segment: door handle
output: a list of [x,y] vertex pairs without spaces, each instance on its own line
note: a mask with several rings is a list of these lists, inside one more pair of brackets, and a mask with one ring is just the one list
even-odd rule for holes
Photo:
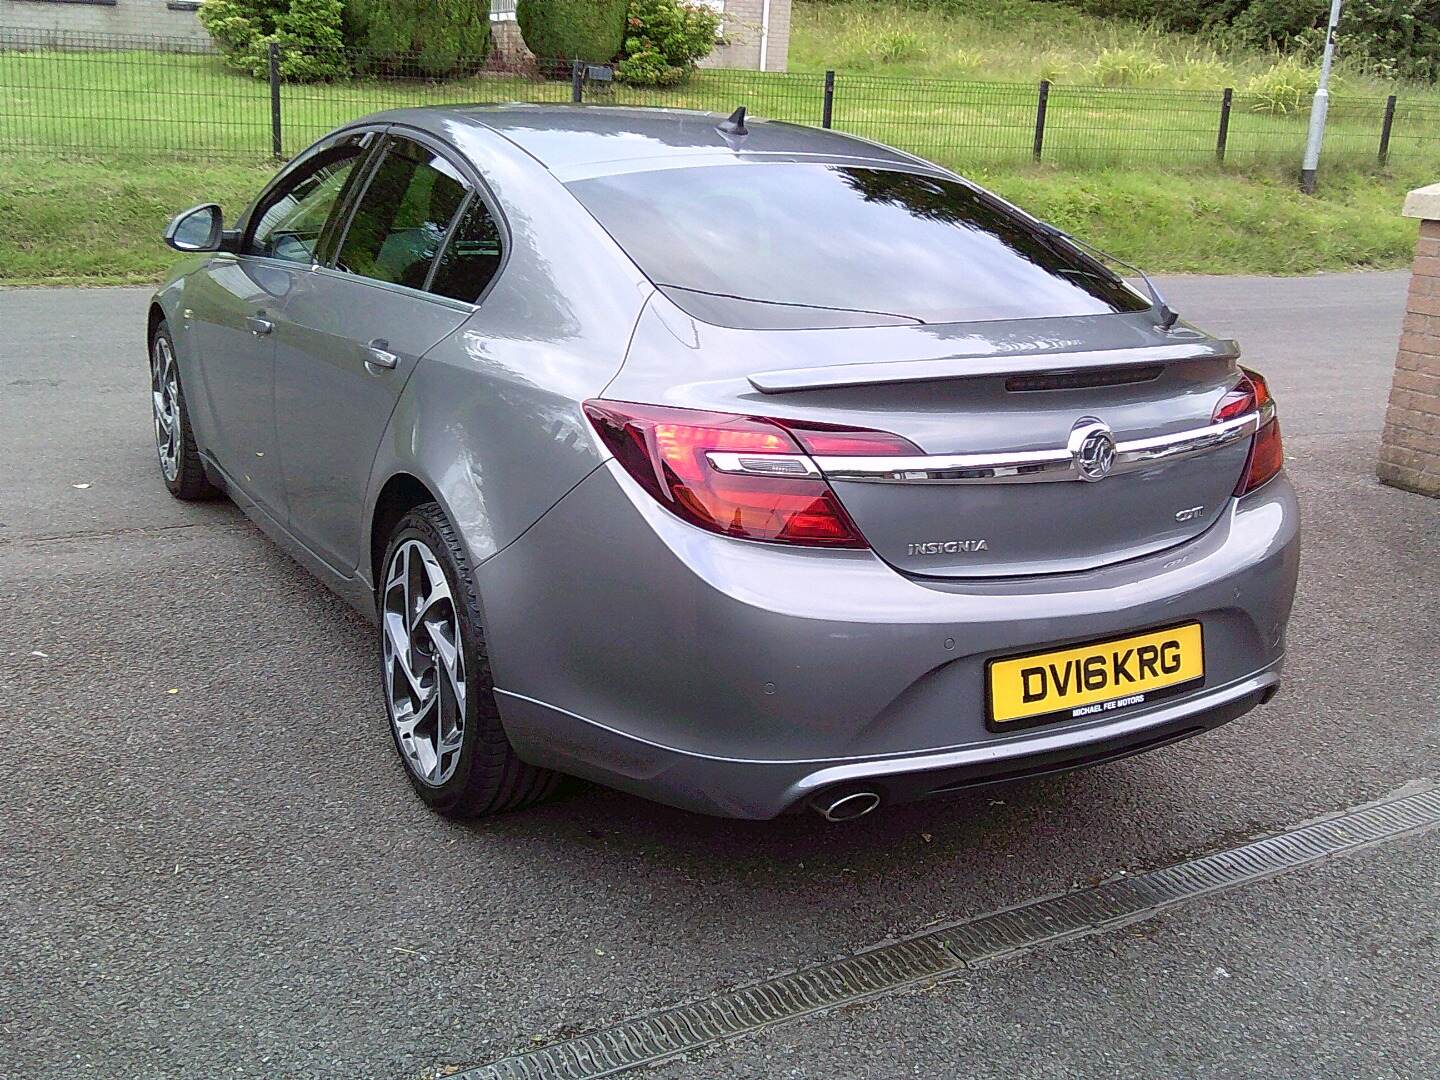
[[254,335],[259,336],[266,335],[272,332],[274,328],[274,323],[270,320],[260,315],[247,317],[246,324],[249,329]]
[[399,356],[393,352],[389,351],[389,342],[381,337],[370,340],[365,350],[365,361],[368,368],[393,369],[398,365]]

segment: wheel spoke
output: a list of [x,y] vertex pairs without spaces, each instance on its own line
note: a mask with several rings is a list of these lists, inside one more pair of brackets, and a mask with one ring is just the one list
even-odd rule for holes
[[171,431],[173,420],[169,410],[166,406],[163,394],[157,391],[152,394],[156,419],[167,434]]
[[457,727],[450,729],[442,734],[437,733],[436,750],[436,769],[445,772],[453,771],[453,763],[450,769],[446,769],[446,758],[459,752],[463,744],[463,729]]
[[412,552],[412,580],[414,588],[409,614],[409,627],[412,633],[420,626],[433,607],[449,600],[449,592],[442,573],[437,566],[432,569],[432,557]]
[[423,599],[409,627],[413,635],[428,627],[433,623],[448,623],[453,621],[454,613],[448,587],[443,590],[436,589]]
[[427,631],[435,649],[440,667],[444,672],[455,704],[459,724],[463,724],[465,705],[465,684],[462,659],[455,641],[446,636],[445,629],[435,625],[427,624]]
[[390,665],[401,674],[408,689],[410,696],[415,704],[427,703],[434,695],[433,690],[426,690],[411,669],[409,640],[401,626],[401,620],[388,613],[384,619],[385,631],[390,648]]
[[418,708],[402,715],[398,715],[394,721],[397,733],[404,739],[409,738],[416,738],[415,731],[416,727],[426,720],[437,707],[438,695],[432,695],[425,703]]

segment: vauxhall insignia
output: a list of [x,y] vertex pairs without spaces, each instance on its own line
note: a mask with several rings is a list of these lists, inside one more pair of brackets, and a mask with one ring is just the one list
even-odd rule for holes
[[1116,457],[1116,446],[1114,437],[1109,425],[1093,417],[1083,417],[1073,426],[1069,445],[1074,469],[1082,480],[1096,482],[1108,476],[1114,468]]
[[979,552],[989,550],[988,539],[966,539],[962,540],[939,541],[910,543],[908,547],[908,554],[912,556]]

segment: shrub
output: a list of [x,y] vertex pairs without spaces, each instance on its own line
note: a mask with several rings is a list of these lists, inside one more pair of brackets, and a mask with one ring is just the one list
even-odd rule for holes
[[625,55],[616,68],[617,78],[633,84],[659,86],[674,85],[686,79],[700,61],[715,48],[721,18],[716,10],[705,5],[672,0],[631,0],[626,21]]
[[890,29],[881,34],[877,42],[876,55],[882,63],[896,63],[915,58],[924,53],[924,41],[921,35],[913,31],[901,29]]
[[438,76],[479,69],[490,51],[491,41],[488,0],[344,0],[347,34],[360,51],[361,63],[368,69],[396,73]]
[[1339,48],[1363,55],[1371,60],[1382,74],[1435,81],[1440,78],[1440,0],[1351,0],[1345,9],[1339,29]]
[[607,63],[620,54],[625,32],[625,19],[628,0],[518,0],[516,15],[518,25],[525,44],[535,56],[542,59],[578,59],[594,63]]
[[1087,78],[1100,86],[1115,87],[1142,85],[1153,81],[1165,72],[1165,65],[1154,57],[1136,48],[1117,47],[1103,49],[1086,71]]
[[1280,116],[1293,114],[1308,108],[1318,87],[1318,69],[1293,57],[1285,57],[1265,72],[1253,77],[1244,88],[1244,94],[1250,111]]
[[268,77],[270,43],[278,45],[280,76],[291,81],[312,81],[343,76],[350,73],[342,30],[343,0],[209,0],[199,9],[200,20],[220,50],[227,65],[258,78]]

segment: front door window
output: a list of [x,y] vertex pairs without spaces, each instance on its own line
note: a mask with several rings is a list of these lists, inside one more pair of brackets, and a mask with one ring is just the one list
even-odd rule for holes
[[252,231],[247,251],[252,254],[308,265],[317,261],[324,229],[352,173],[363,155],[363,148],[358,138],[318,154],[310,166],[299,171],[292,181],[270,196]]

